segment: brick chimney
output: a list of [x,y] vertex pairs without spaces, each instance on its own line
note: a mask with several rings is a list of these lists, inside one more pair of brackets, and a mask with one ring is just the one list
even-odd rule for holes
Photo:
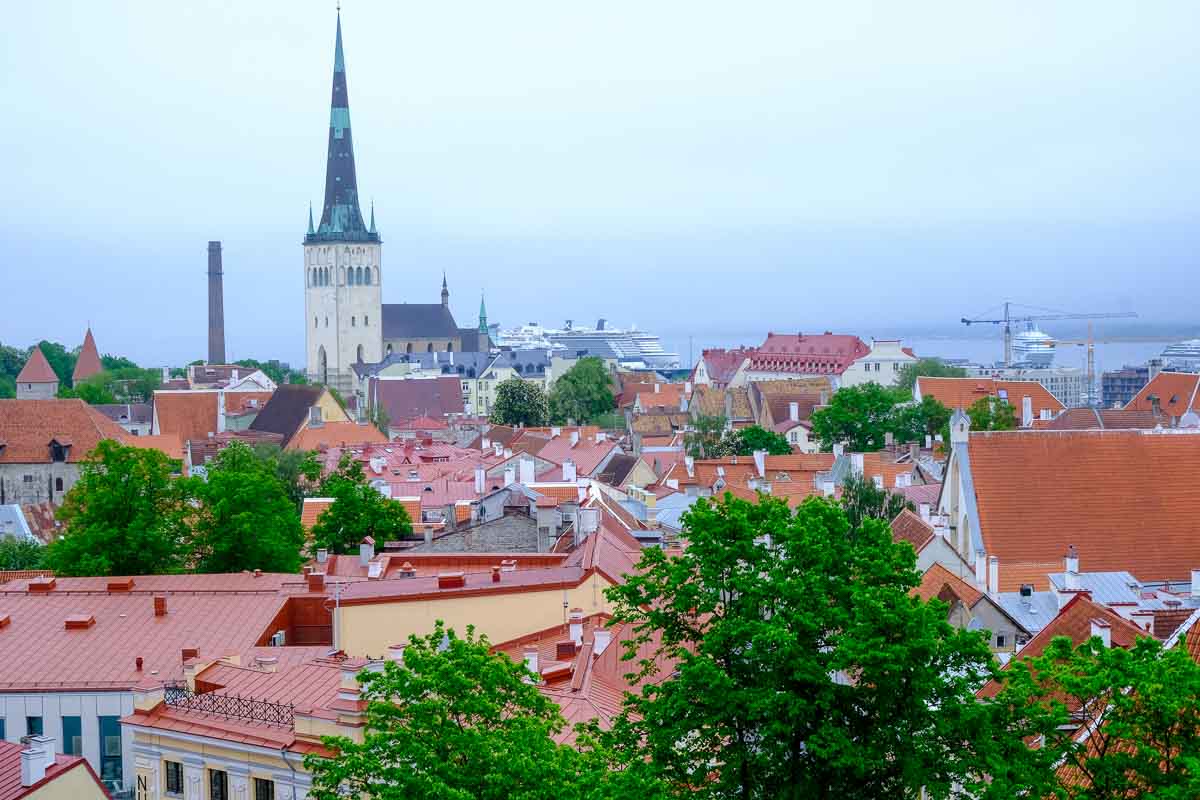
[[153,598],[154,610],[154,615],[157,617],[164,617],[167,613],[167,597],[164,595],[157,595]]

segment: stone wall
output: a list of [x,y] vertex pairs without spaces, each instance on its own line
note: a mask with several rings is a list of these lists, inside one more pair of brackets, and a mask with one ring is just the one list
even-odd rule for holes
[[65,495],[79,478],[79,469],[78,464],[61,462],[54,463],[0,464],[0,503],[7,504],[18,503],[22,504],[43,502],[49,500],[60,506]]

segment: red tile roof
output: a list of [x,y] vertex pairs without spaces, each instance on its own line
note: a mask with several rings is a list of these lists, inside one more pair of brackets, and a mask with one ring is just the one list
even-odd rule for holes
[[707,349],[702,351],[702,358],[705,363],[707,373],[711,382],[719,387],[727,385],[745,361],[757,352],[754,348],[743,347],[735,349]]
[[21,752],[27,749],[26,745],[0,740],[0,800],[19,800],[37,793],[43,796],[63,797],[66,790],[45,789],[46,786],[70,771],[81,769],[88,772],[95,786],[85,797],[106,798],[110,796],[84,757],[80,756],[55,755],[53,764],[47,767],[43,779],[30,786],[21,786]]
[[1001,380],[985,377],[951,378],[922,376],[916,381],[921,397],[931,396],[950,409],[966,409],[983,397],[996,397],[1005,399],[1014,409],[1019,426],[1021,422],[1023,398],[1029,396],[1032,402],[1032,415],[1036,421],[1044,409],[1054,416],[1065,409],[1064,404],[1052,395],[1046,388],[1036,381]]
[[912,594],[926,601],[936,597],[946,599],[947,592],[961,600],[968,608],[972,608],[984,596],[979,590],[951,572],[939,563],[935,563],[924,573],[920,584],[912,590]]
[[162,434],[158,435],[130,436],[126,441],[127,445],[147,449],[158,449],[169,457],[176,460],[182,460],[184,456],[184,451],[181,439],[177,435]]
[[890,522],[893,538],[897,541],[907,541],[918,554],[932,540],[935,534],[933,527],[914,512],[906,509]]
[[302,503],[301,518],[301,523],[302,527],[305,531],[309,531],[316,522],[321,513],[332,505],[335,499],[331,498],[305,498]]
[[462,414],[464,410],[460,378],[451,376],[431,378],[383,379],[376,377],[370,378],[369,391],[371,408],[382,406],[390,419],[400,420],[426,416],[436,418],[442,418],[451,414]]
[[867,355],[871,350],[859,337],[852,335],[836,335],[829,332],[815,335],[795,334],[778,334],[771,332],[751,358],[750,369],[756,371],[803,374],[841,374],[855,361]]
[[[218,429],[218,392],[209,390],[193,391],[156,391],[153,396],[158,433],[175,435],[185,442],[190,441],[200,442],[208,439],[210,433],[216,433]],[[263,408],[273,395],[269,392],[224,392],[227,413],[251,408],[251,401],[256,402],[258,408]]]
[[78,399],[26,400],[10,400],[0,400],[0,464],[25,463],[47,463],[51,461],[50,442],[70,443],[67,458],[68,463],[76,463],[84,459],[102,439],[112,439],[123,443],[132,438],[116,424]]
[[1167,416],[1154,414],[1152,411],[1129,408],[1121,410],[1113,409],[1072,408],[1060,413],[1056,419],[1035,423],[1034,427],[1041,430],[1140,429],[1153,429],[1160,425],[1167,427],[1168,420]]
[[1197,515],[1197,487],[1200,483],[1200,435],[1143,433],[1130,431],[1036,432],[1012,431],[970,434],[969,455],[983,543],[988,554],[998,556],[1003,576],[1007,562],[1060,563],[1069,545],[1076,545],[1084,571],[1128,571],[1140,580],[1190,580],[1190,568],[1200,565],[1200,519]]
[[373,425],[353,422],[325,422],[316,427],[307,427],[295,434],[288,443],[287,450],[325,450],[331,447],[344,447],[352,445],[388,443],[389,439]]
[[1147,412],[1155,409],[1151,397],[1158,399],[1158,407],[1164,415],[1178,417],[1189,411],[1200,411],[1200,374],[1171,372],[1161,372],[1151,380],[1125,405],[1125,409]]
[[104,370],[90,326],[86,332],[84,341],[80,352],[77,358],[73,373],[73,383],[78,383]]
[[55,383],[59,380],[39,346],[34,346],[29,358],[16,378],[16,383]]

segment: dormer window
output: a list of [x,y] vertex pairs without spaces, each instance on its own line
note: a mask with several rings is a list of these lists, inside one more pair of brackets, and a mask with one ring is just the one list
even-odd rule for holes
[[68,459],[70,443],[61,443],[56,440],[52,440],[50,444],[50,453],[51,461],[58,463],[64,462]]

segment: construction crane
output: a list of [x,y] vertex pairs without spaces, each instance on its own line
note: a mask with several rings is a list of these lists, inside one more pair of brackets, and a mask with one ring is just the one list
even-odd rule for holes
[[1012,366],[1012,323],[1057,320],[1085,320],[1127,318],[1137,317],[1136,312],[1067,313],[1044,313],[1029,315],[1012,316],[1010,307],[1012,303],[1005,301],[1004,306],[1004,316],[1000,319],[987,319],[981,318],[971,319],[964,317],[960,321],[967,326],[975,324],[986,324],[1003,325],[1004,345],[1004,367]]
[[1172,342],[1177,341],[1178,337],[1143,336],[1129,337],[1107,337],[1095,338],[1093,328],[1093,323],[1088,321],[1088,339],[1057,339],[1050,342],[1051,346],[1057,347],[1062,345],[1087,347],[1087,378],[1089,390],[1089,405],[1094,406],[1098,405],[1095,399],[1096,384],[1094,347],[1096,343],[1143,343]]

